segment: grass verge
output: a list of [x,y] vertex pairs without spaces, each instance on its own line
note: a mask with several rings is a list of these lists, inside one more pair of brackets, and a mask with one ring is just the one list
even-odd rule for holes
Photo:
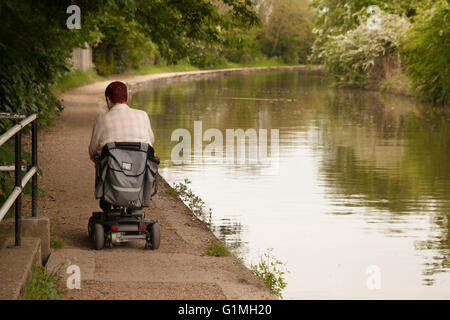
[[186,62],[181,62],[177,64],[173,65],[162,64],[160,65],[151,65],[143,66],[137,69],[132,69],[126,72],[126,74],[131,75],[138,75],[159,73],[168,72],[173,72],[192,71],[197,70],[220,69],[234,68],[253,67],[268,67],[287,66],[288,64],[284,63],[281,59],[277,58],[262,58],[260,59],[256,59],[248,62],[242,63],[236,63],[227,61],[222,63],[217,64],[213,66],[202,69],[194,66]]
[[227,257],[232,255],[226,244],[218,241],[214,241],[210,243],[206,249],[206,254],[209,256],[223,257]]
[[86,71],[78,70],[76,69],[70,72],[69,72],[57,80],[55,84],[51,88],[52,93],[57,96],[64,92],[77,87],[105,79],[105,78],[97,74],[96,69],[90,69]]
[[405,74],[398,74],[386,80],[380,85],[380,92],[383,93],[391,93],[399,95],[412,96],[414,96],[414,92],[411,88],[410,80],[408,78]]
[[126,72],[127,75],[140,75],[160,73],[168,72],[172,72],[191,71],[198,70],[200,69],[187,63],[179,63],[175,65],[159,64],[161,65],[150,65],[142,66],[137,69],[132,69]]
[[51,241],[50,239],[50,244],[51,248],[60,249],[64,248],[66,244],[65,240],[58,237],[52,237]]
[[25,300],[59,300],[63,298],[64,290],[59,287],[58,283],[60,279],[60,276],[58,276],[57,271],[52,272],[48,272],[44,266],[36,265],[33,268],[33,274],[32,278],[28,284],[25,296]]
[[64,239],[60,238],[55,235],[56,227],[56,225],[53,218],[50,225],[50,246],[51,248],[60,249],[64,248],[66,244],[66,242]]
[[169,187],[164,190],[167,193],[173,195],[178,195],[178,194],[177,190],[169,186]]
[[274,294],[281,298],[282,298],[282,292],[287,285],[284,276],[288,272],[285,263],[278,260],[272,253],[273,249],[268,249],[266,253],[262,256],[261,256],[259,261],[256,265],[251,264],[250,267],[251,272],[266,285],[267,288]]
[[226,62],[213,67],[212,69],[220,69],[233,68],[254,67],[272,67],[285,66],[290,65],[283,62],[282,59],[278,58],[263,58],[259,59],[256,59],[248,62],[240,63],[229,62],[229,61]]
[[180,199],[184,202],[197,218],[206,224],[209,229],[212,229],[211,218],[212,210],[206,206],[206,204],[199,196],[195,195],[191,189],[187,186],[192,182],[185,178],[184,182],[176,183],[171,187],[165,190],[166,193],[178,195]]

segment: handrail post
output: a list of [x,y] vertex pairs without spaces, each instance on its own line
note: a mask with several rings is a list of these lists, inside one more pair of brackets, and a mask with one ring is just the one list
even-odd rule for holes
[[[21,181],[21,165],[22,161],[21,146],[21,131],[18,131],[15,136],[15,187],[22,188]],[[21,217],[22,195],[22,191],[18,196],[15,202],[15,247],[21,247]]]
[[[38,160],[37,156],[37,117],[32,123],[32,166],[37,168],[37,164]],[[33,175],[32,180],[32,217],[37,217],[37,205],[38,193],[37,182],[38,174],[37,172]]]
[[[37,200],[38,196],[37,179],[37,164],[38,160],[37,153],[37,114],[33,114],[28,116],[24,115],[17,115],[0,113],[0,119],[24,119],[4,133],[0,135],[0,147],[11,138],[14,137],[15,142],[14,151],[14,166],[0,166],[2,171],[15,171],[14,188],[5,202],[0,207],[0,221],[2,220],[14,204],[15,210],[15,240],[14,245],[6,246],[9,248],[21,248],[22,243],[21,239],[22,233],[22,194],[23,190],[29,181],[32,180],[32,216],[37,218]],[[25,175],[22,179],[22,128],[31,123],[32,125],[32,166],[27,166]]]

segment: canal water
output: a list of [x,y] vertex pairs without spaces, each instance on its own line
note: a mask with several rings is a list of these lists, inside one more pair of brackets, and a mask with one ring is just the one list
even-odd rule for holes
[[[211,227],[219,238],[227,242],[248,265],[253,264],[271,248],[271,254],[285,264],[289,272],[285,276],[287,286],[283,293],[284,299],[450,298],[450,112],[420,104],[409,98],[360,90],[331,88],[324,82],[319,72],[287,71],[231,75],[212,79],[178,83],[151,88],[134,94],[129,105],[148,111],[156,138],[155,148],[162,161],[160,173],[171,184],[190,181],[187,186],[211,208]],[[229,129],[258,133],[256,158],[250,150],[254,143],[248,139],[243,147],[237,140],[226,139]],[[183,156],[184,163],[173,161],[173,151],[189,139],[191,155],[187,149],[177,154]],[[208,146],[212,141],[223,147],[211,152]],[[235,143],[234,156],[226,152],[226,146]],[[216,128],[214,140],[204,132]]]

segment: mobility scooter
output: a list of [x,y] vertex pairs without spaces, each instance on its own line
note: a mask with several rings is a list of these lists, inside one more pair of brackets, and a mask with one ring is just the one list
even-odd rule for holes
[[148,207],[151,199],[157,193],[159,158],[155,157],[153,147],[147,143],[133,142],[113,142],[105,145],[102,150],[101,156],[95,159],[96,166],[95,195],[96,199],[100,199],[101,212],[93,212],[88,223],[88,236],[93,240],[96,250],[100,250],[105,247],[112,247],[128,241],[141,239],[145,240],[145,249],[155,250],[159,248],[160,242],[160,228],[157,222],[151,219],[146,219],[144,213],[144,207]]

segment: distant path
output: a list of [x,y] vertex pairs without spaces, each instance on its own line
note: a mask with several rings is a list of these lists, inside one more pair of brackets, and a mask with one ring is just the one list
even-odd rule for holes
[[264,286],[252,276],[248,269],[242,265],[234,264],[234,258],[210,257],[204,254],[206,246],[215,237],[190,211],[177,197],[163,191],[169,187],[164,180],[160,182],[158,194],[153,200],[150,208],[146,210],[146,214],[160,223],[162,236],[160,249],[155,251],[143,250],[144,245],[143,241],[100,251],[95,251],[87,234],[87,223],[92,211],[99,211],[98,202],[94,198],[94,168],[88,156],[88,146],[94,119],[105,110],[104,91],[108,83],[114,80],[122,80],[132,85],[132,90],[136,92],[141,86],[158,85],[162,81],[187,80],[236,72],[251,72],[269,70],[297,69],[302,67],[281,67],[277,68],[255,68],[165,73],[140,76],[119,76],[75,89],[65,93],[61,97],[65,108],[61,115],[54,120],[51,126],[39,132],[39,163],[43,173],[39,180],[39,185],[45,192],[45,197],[39,200],[39,214],[51,218],[55,226],[54,236],[64,239],[67,243],[64,249],[53,249],[47,266],[50,270],[65,260],[81,267],[82,279],[81,290],[71,290],[66,294],[67,299],[268,299],[274,298]]

